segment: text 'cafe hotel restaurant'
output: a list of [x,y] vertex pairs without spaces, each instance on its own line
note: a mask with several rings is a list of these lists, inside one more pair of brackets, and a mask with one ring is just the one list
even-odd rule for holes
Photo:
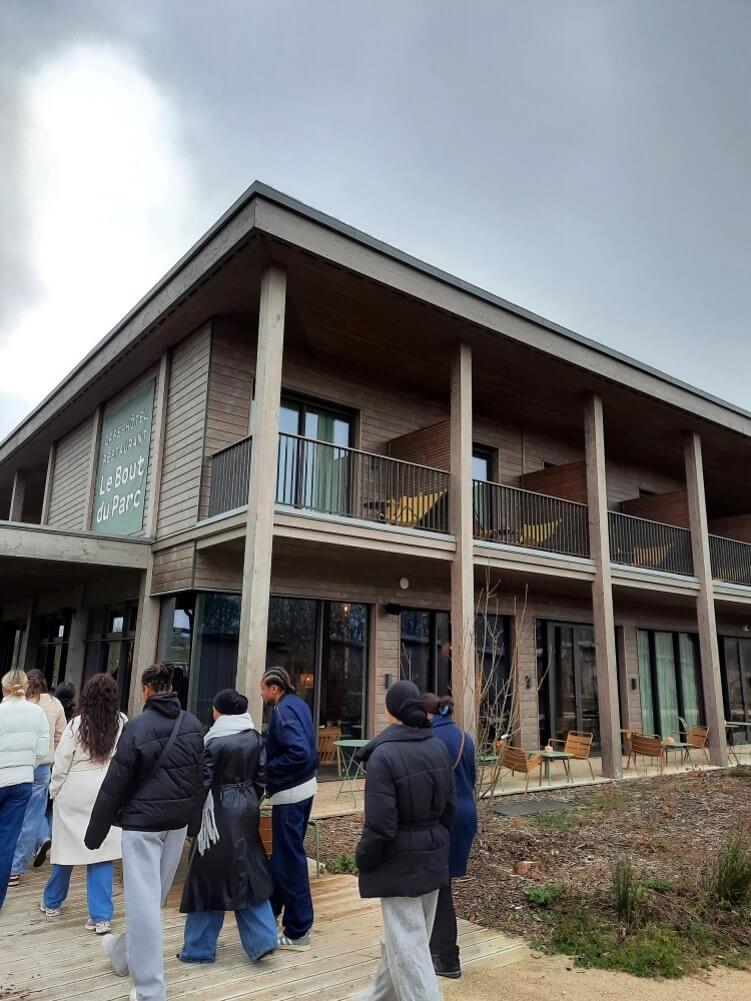
[[[0,445],[0,669],[40,667],[51,685],[107,671],[118,680],[124,710],[136,710],[138,671],[159,657],[180,664],[180,695],[206,721],[214,691],[235,684],[249,693],[258,714],[258,680],[266,664],[285,665],[321,728],[346,738],[364,738],[384,727],[384,691],[392,680],[410,676],[424,689],[453,692],[461,722],[502,727],[527,749],[577,730],[591,733],[602,774],[619,774],[623,728],[670,736],[687,724],[709,726],[712,761],[726,761],[728,721],[742,734],[751,714],[751,485],[745,474],[751,453],[751,415],[423,263],[257,182]],[[475,678],[489,691],[510,693],[502,708],[477,699]]]

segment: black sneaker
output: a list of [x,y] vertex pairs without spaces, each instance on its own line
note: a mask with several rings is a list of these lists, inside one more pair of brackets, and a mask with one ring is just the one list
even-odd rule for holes
[[40,868],[45,862],[49,851],[51,847],[51,840],[47,839],[42,844],[36,854],[33,861],[33,868]]
[[436,975],[442,977],[450,979],[459,979],[462,975],[462,971],[459,965],[455,966],[449,966],[445,964],[437,957],[433,957],[433,965]]

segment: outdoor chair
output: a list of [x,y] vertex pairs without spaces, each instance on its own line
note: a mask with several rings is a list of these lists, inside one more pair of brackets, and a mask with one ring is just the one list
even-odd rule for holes
[[336,741],[340,740],[342,735],[341,728],[337,726],[330,726],[319,729],[318,734],[318,747],[320,762],[321,765],[329,765],[336,764],[338,774],[341,775],[341,770],[338,749],[336,745]]
[[690,761],[690,749],[701,750],[706,758],[708,765],[710,761],[708,747],[709,729],[708,727],[696,725],[690,728],[685,732],[686,742],[688,746],[687,752]]
[[506,745],[503,741],[499,741],[496,746],[499,754],[501,769],[506,768],[511,771],[512,777],[516,771],[526,776],[524,795],[528,795],[529,779],[535,768],[538,772],[538,785],[542,785],[542,769],[543,761],[542,754],[538,752],[530,756],[523,749]]
[[590,732],[569,731],[564,742],[557,739],[550,740],[552,744],[562,744],[564,753],[570,755],[571,758],[577,760],[585,760],[589,766],[593,781],[595,780],[595,776],[590,758],[590,754],[593,741],[593,734]]
[[652,735],[645,735],[640,733],[632,732],[630,741],[631,747],[629,761],[633,757],[635,769],[637,769],[637,756],[648,758],[658,759],[660,764],[660,773],[662,776],[664,765],[665,755],[662,740],[660,736]]

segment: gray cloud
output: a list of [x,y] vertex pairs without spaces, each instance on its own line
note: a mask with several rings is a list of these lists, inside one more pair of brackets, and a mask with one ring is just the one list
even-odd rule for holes
[[[743,0],[663,0],[497,2],[476,0],[466,5],[428,0],[377,3],[217,0],[209,5],[173,0],[110,2],[4,0],[2,11],[0,140],[17,138],[22,124],[14,115],[20,81],[53,51],[86,37],[112,41],[132,51],[176,108],[201,197],[183,210],[197,236],[250,181],[257,177],[459,275],[724,397],[751,408],[746,369],[751,358],[746,327],[751,285],[751,210],[748,197],[751,151],[749,122],[751,7]],[[22,185],[11,155],[0,205],[0,339],[35,289],[23,238]]]

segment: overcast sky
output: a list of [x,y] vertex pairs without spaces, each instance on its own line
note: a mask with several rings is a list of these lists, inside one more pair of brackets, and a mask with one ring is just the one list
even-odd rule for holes
[[0,0],[0,436],[38,402],[251,182],[257,178],[459,276],[751,410],[749,307],[751,285],[751,4],[748,0],[372,0],[127,0]]

